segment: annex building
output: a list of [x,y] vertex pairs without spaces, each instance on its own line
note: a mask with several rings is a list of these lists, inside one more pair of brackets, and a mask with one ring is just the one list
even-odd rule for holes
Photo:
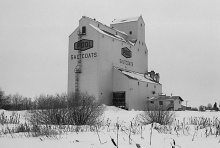
[[83,16],[79,21],[79,25],[69,37],[68,69],[68,93],[75,92],[86,92],[91,95],[94,95],[97,99],[101,99],[106,105],[113,105],[125,108],[129,110],[133,109],[137,110],[141,110],[149,104],[150,98],[158,96],[162,93],[162,86],[159,82],[160,77],[159,73],[155,73],[154,71],[149,71],[148,66],[148,50],[145,41],[145,25],[142,16],[124,19],[113,20],[109,27],[95,20],[85,16]]

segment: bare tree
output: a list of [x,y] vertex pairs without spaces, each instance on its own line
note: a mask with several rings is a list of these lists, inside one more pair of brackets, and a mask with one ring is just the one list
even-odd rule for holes
[[205,106],[201,105],[199,107],[199,111],[205,111]]
[[210,103],[208,103],[207,108],[208,110],[212,110],[212,104]]
[[0,110],[3,106],[5,101],[4,95],[4,91],[1,90],[1,87],[0,89]]

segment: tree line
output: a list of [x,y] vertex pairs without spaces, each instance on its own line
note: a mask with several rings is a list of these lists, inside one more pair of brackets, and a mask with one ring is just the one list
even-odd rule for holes
[[37,97],[33,100],[30,98],[25,97],[21,95],[18,93],[11,95],[5,95],[4,91],[1,88],[0,91],[0,109],[11,110],[15,111],[20,110],[27,110],[38,109],[42,109],[61,108],[66,108],[67,106],[67,94],[65,93],[53,95],[41,95]]
[[216,102],[212,105],[213,104],[209,103],[206,105],[208,106],[200,105],[198,110],[201,111],[211,110],[212,111],[219,111],[219,109]]

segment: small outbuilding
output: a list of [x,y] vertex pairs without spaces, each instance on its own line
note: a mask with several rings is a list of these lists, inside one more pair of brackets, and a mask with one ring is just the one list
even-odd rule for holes
[[167,96],[161,95],[163,96],[155,96],[150,98],[148,104],[150,109],[150,105],[151,107],[156,106],[163,106],[167,109],[165,110],[182,110],[182,105],[181,105],[184,100],[179,96]]

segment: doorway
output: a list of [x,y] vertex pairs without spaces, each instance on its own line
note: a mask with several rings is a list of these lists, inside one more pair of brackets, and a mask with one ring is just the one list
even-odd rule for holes
[[125,96],[125,91],[122,91],[118,92],[113,92],[113,105],[120,108],[125,109],[126,109]]

